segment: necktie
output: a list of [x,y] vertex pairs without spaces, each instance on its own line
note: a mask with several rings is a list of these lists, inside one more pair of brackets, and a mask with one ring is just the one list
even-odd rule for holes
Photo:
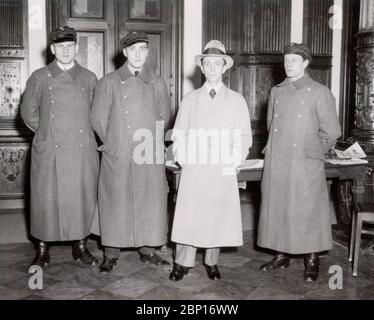
[[135,71],[135,77],[138,76],[139,72],[140,71]]
[[216,95],[216,91],[213,89],[211,89],[211,91],[209,93],[212,99],[214,99],[215,95]]

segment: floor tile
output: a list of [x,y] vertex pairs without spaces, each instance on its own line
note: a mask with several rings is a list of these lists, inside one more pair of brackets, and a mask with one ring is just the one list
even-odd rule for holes
[[110,285],[103,288],[102,290],[113,293],[115,295],[121,295],[130,298],[135,298],[143,294],[147,291],[157,286],[157,284],[146,280],[142,280],[134,279],[129,277],[125,277],[115,282]]
[[96,289],[92,288],[83,286],[78,282],[74,278],[73,280],[65,281],[59,283],[48,287],[48,288],[34,294],[44,297],[55,300],[73,300],[78,299],[94,291]]

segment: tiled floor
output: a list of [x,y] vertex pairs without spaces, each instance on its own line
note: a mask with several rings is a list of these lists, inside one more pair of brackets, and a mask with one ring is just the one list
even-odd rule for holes
[[[158,267],[140,262],[137,252],[133,250],[122,251],[119,264],[111,274],[99,274],[97,267],[86,267],[72,260],[70,245],[56,245],[51,248],[51,266],[45,270],[43,277],[43,290],[31,290],[28,285],[31,274],[28,273],[28,266],[35,252],[31,244],[0,244],[0,299],[131,299],[154,300],[227,299],[241,300],[246,299],[374,299],[374,254],[368,251],[360,256],[358,277],[351,277],[351,269],[347,259],[347,249],[337,243],[328,254],[322,256],[320,278],[316,283],[305,283],[302,278],[303,268],[302,259],[294,259],[288,269],[269,274],[259,273],[258,266],[272,258],[269,254],[253,249],[253,235],[251,231],[244,231],[245,245],[238,249],[225,250],[221,253],[219,266],[222,276],[222,280],[214,281],[208,279],[201,263],[202,255],[198,253],[196,266],[181,282],[172,282],[168,280],[170,267]],[[343,289],[329,289],[329,268],[334,265],[341,266],[343,273]],[[92,238],[89,242],[89,249],[101,260],[102,252]],[[159,253],[171,262],[172,258],[172,249]]]

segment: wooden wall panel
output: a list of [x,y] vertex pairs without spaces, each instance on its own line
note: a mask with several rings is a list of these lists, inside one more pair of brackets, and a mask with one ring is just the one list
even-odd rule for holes
[[241,32],[242,30],[241,47],[241,53],[255,53],[256,48],[255,43],[256,28],[254,16],[257,11],[256,1],[243,1],[242,6],[242,11],[243,15],[242,20],[242,25]]
[[225,45],[227,52],[233,52],[233,48],[232,44],[233,38],[232,32],[233,30],[233,9],[235,5],[235,0],[205,0],[204,5],[204,33],[203,38],[204,43],[206,43],[210,40],[215,39],[219,40]]
[[28,175],[29,163],[28,161],[30,152],[29,145],[31,138],[31,133],[25,126],[19,115],[19,107],[21,100],[21,96],[28,77],[28,0],[0,0],[0,112],[0,213],[11,213],[13,209],[22,209],[25,204],[27,186],[26,179]]
[[329,13],[329,8],[334,4],[332,0],[308,0],[304,1],[303,42],[309,45],[311,49],[312,55],[327,56],[332,56],[332,30],[329,25],[329,21],[331,17]]
[[282,52],[284,45],[290,41],[290,23],[291,1],[277,0],[260,0],[259,11],[255,14],[261,17],[260,22],[260,46],[257,52],[266,52],[271,53]]
[[3,47],[23,47],[23,0],[0,0],[0,45]]
[[217,39],[224,43],[229,54],[233,57],[235,64],[224,76],[224,82],[234,90],[242,94],[247,102],[250,114],[254,143],[249,156],[251,158],[261,157],[261,151],[267,138],[266,117],[268,99],[271,87],[282,81],[284,77],[281,52],[283,48],[290,40],[291,6],[291,0],[203,0],[203,47],[208,40]]
[[329,12],[330,7],[334,4],[333,0],[304,0],[303,29],[303,42],[309,45],[311,49],[313,59],[310,68],[310,73],[313,78],[327,86],[331,87],[332,48],[332,39],[333,31],[329,24],[332,15]]

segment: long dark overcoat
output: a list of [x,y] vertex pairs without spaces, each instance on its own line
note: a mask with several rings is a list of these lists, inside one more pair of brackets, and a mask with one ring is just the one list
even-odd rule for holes
[[262,199],[258,237],[258,245],[278,251],[294,254],[299,254],[329,250],[332,246],[328,193],[324,165],[324,155],[340,135],[341,131],[335,105],[335,99],[328,88],[311,79],[307,74],[300,79],[292,83],[287,79],[280,84],[272,88],[269,102],[268,117],[269,138],[264,151],[265,155],[264,172],[262,180]]
[[76,61],[74,67],[66,72],[62,71],[55,61],[47,66],[33,72],[27,83],[21,106],[21,115],[25,123],[35,134],[32,145],[31,156],[31,234],[38,239],[46,241],[55,241],[78,240],[87,236],[90,232],[94,219],[97,220],[97,183],[99,168],[99,161],[95,136],[90,124],[90,110],[97,79],[93,73],[82,67]]
[[120,69],[109,74],[100,80],[96,91],[91,116],[91,124],[104,144],[99,149],[103,152],[99,180],[99,210],[100,230],[92,230],[96,233],[100,232],[103,245],[115,247],[161,246],[167,241],[167,194],[168,190],[165,172],[164,159],[164,131],[161,125],[167,128],[170,118],[170,99],[165,82],[161,77],[144,68],[137,77],[133,76],[125,63]]

